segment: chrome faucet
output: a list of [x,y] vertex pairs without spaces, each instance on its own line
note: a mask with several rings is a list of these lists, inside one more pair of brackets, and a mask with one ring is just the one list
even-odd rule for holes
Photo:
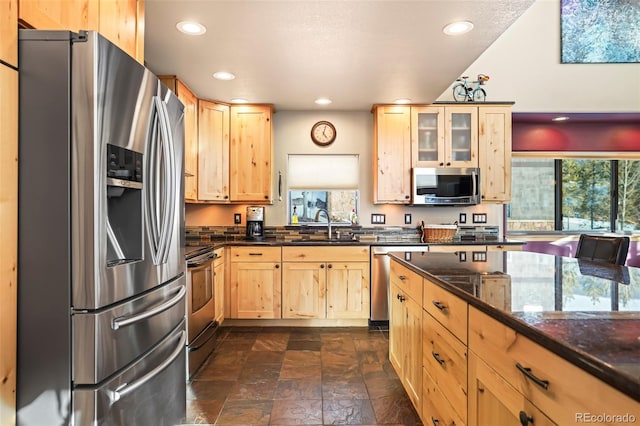
[[327,218],[328,228],[328,239],[331,240],[332,238],[332,225],[329,213],[326,209],[319,208],[315,216],[315,221],[318,222],[319,217],[320,213],[324,212]]

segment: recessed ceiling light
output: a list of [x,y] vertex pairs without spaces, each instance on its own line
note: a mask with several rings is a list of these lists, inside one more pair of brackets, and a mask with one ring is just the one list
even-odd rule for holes
[[551,120],[554,121],[565,121],[570,119],[570,117],[566,116],[558,116],[560,117],[555,117]]
[[315,100],[315,103],[319,105],[328,105],[332,103],[332,102],[330,99],[326,98],[319,98]]
[[205,33],[207,28],[202,25],[196,22],[190,21],[182,21],[175,25],[177,29],[182,32],[189,35],[201,35]]
[[231,103],[248,103],[248,100],[243,98],[233,98],[232,100],[231,98]]
[[448,35],[460,35],[468,32],[472,30],[474,26],[472,22],[466,21],[457,21],[459,22],[454,22],[447,25],[443,28],[443,32]]
[[232,73],[224,71],[219,71],[215,73],[214,72],[213,77],[219,80],[231,80],[235,79],[235,75]]
[[407,104],[411,103],[411,99],[407,98],[399,98],[394,101],[395,104]]

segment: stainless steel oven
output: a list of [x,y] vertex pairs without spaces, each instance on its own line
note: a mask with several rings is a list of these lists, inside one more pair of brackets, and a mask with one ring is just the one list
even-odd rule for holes
[[215,320],[214,279],[213,281],[215,253],[211,247],[197,247],[188,250],[186,255],[187,265],[187,320],[188,340],[187,344],[188,364],[188,370],[189,378],[193,375],[211,353],[215,343],[215,336],[218,325]]

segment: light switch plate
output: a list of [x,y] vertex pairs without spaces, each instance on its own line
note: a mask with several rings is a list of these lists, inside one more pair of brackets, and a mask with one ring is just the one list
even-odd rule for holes
[[485,251],[476,251],[472,252],[472,260],[475,262],[486,262],[487,260],[487,252]]
[[487,223],[487,214],[485,213],[473,213],[472,218],[473,223]]
[[234,224],[241,224],[242,219],[240,218],[242,217],[241,213],[235,213],[234,216]]
[[461,224],[465,224],[467,220],[467,216],[466,213],[460,213],[459,216],[459,223]]
[[385,224],[386,220],[386,215],[377,213],[379,214],[373,213],[375,214],[371,214],[371,223],[374,224]]
[[404,218],[404,223],[407,224],[411,224],[412,220],[412,215],[409,213],[405,213]]

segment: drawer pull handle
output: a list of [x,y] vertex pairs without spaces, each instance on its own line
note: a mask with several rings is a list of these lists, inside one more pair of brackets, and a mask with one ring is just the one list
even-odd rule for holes
[[249,255],[252,256],[262,256],[263,254],[264,253],[260,253],[250,252]]
[[442,366],[445,364],[445,360],[441,358],[440,357],[439,353],[433,352],[432,350],[432,355],[435,360]]
[[434,300],[432,300],[432,303],[435,307],[441,311],[445,311],[447,309],[446,305],[443,305],[440,301]]
[[543,380],[537,377],[531,372],[531,368],[523,367],[520,363],[516,363],[516,367],[528,378],[534,382],[536,384],[546,390],[549,386],[549,381],[545,380]]
[[520,411],[519,414],[519,420],[522,426],[528,426],[529,423],[533,424],[534,423],[533,418],[532,416],[528,416],[526,412],[522,411]]
[[400,275],[397,277],[402,281],[406,280],[406,276]]
[[433,426],[438,426],[439,422],[440,421],[432,416],[431,419]]

